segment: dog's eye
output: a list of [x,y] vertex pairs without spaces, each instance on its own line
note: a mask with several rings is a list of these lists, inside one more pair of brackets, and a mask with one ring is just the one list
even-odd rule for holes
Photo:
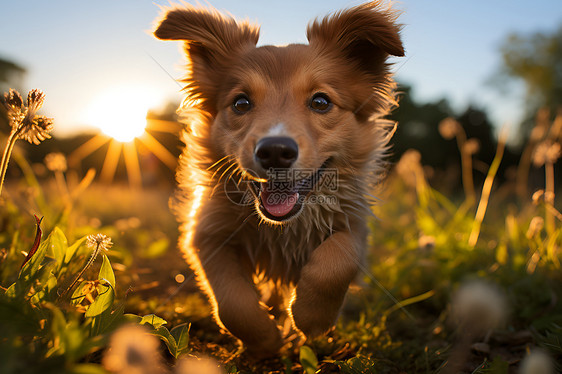
[[232,105],[232,107],[235,113],[239,114],[243,114],[249,111],[252,107],[252,105],[248,97],[244,95],[239,95],[234,101]]
[[333,105],[326,94],[322,93],[316,93],[312,98],[309,104],[309,107],[313,110],[319,113],[325,113],[329,111],[332,107]]

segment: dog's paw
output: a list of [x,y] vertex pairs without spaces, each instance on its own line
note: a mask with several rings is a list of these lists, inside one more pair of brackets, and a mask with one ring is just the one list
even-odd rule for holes
[[295,327],[308,338],[313,338],[324,334],[333,328],[339,312],[339,308],[332,305],[322,305],[317,303],[311,304],[302,301],[297,298],[291,307],[291,314]]

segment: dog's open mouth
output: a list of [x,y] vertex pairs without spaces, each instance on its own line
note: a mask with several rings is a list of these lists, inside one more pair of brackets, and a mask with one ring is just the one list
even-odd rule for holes
[[256,208],[262,217],[275,223],[283,223],[297,216],[303,209],[306,198],[317,187],[323,172],[327,169],[328,159],[321,167],[315,170],[282,169],[270,170],[270,177],[267,182],[253,182],[257,192],[255,203]]

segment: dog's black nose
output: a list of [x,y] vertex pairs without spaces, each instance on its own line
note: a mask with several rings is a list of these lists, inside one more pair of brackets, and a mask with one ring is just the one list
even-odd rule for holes
[[288,168],[297,160],[298,154],[298,145],[292,138],[286,137],[265,137],[258,142],[255,148],[254,155],[255,159],[263,168],[267,170],[271,168]]

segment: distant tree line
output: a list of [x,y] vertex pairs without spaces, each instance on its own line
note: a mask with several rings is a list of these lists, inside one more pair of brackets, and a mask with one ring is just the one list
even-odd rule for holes
[[[462,126],[468,139],[473,139],[474,152],[473,154],[474,180],[476,184],[481,183],[495,154],[497,145],[496,130],[485,110],[472,105],[458,114],[453,110],[446,98],[432,102],[417,103],[412,96],[412,87],[402,83],[399,87],[399,107],[389,116],[399,123],[393,142],[391,161],[397,161],[403,153],[412,148],[416,149],[421,153],[422,163],[428,167],[429,176],[434,175],[434,180],[456,188],[460,187],[460,155],[457,142],[443,138],[439,132],[439,125],[444,119],[452,117]],[[526,115],[521,124],[521,142],[510,146],[505,153],[498,178],[509,178],[510,172],[518,165],[523,148],[530,136],[535,120],[536,113],[542,108],[548,108],[551,121],[562,106],[562,26],[551,33],[536,33],[527,35],[513,34],[507,36],[500,48],[503,63],[494,76],[493,82],[499,90],[508,90],[513,82],[522,82],[526,88],[525,110]],[[80,135],[71,139],[52,139],[36,149],[28,157],[35,162],[41,162],[47,152],[58,151],[69,154],[92,135]],[[17,64],[0,58],[0,84],[3,88],[20,86],[25,69]],[[159,113],[149,113],[154,118],[176,121],[177,117],[175,113],[176,104],[170,104],[167,109]],[[101,165],[106,150],[102,148],[85,161],[83,168]],[[164,136],[160,141],[175,154],[179,153],[179,142],[177,137]],[[6,122],[2,117],[4,113],[0,110],[0,136],[7,133]],[[125,175],[124,167],[120,167],[118,174]],[[555,172],[560,175],[559,161]],[[56,112],[51,114],[56,122]]]

